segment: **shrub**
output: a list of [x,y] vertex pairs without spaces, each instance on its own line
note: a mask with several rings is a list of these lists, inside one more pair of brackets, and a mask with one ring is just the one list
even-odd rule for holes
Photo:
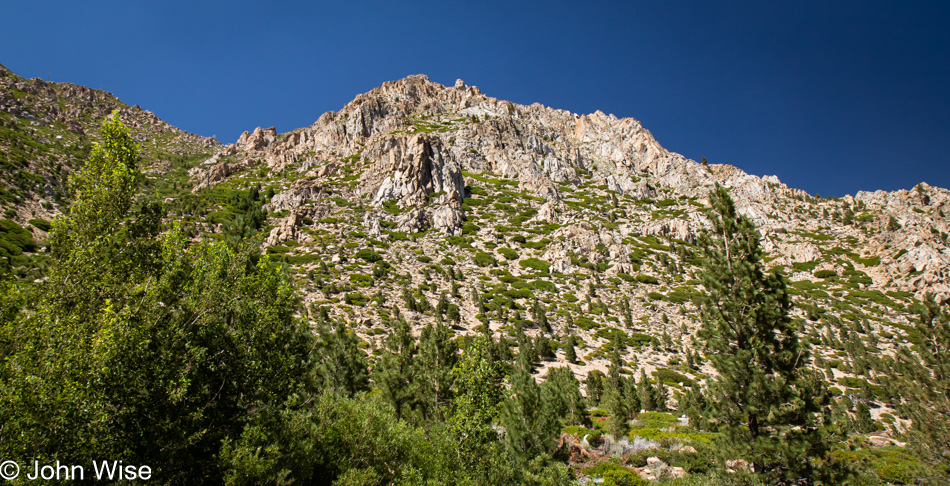
[[685,292],[677,290],[669,293],[665,298],[670,302],[676,304],[680,304],[689,300],[690,300],[690,295]]
[[361,307],[365,305],[368,301],[370,299],[361,293],[355,292],[353,293],[348,293],[345,295],[344,302],[349,305]]
[[373,285],[373,278],[369,276],[364,274],[354,273],[349,276],[351,283],[359,287],[369,287]]
[[399,215],[403,211],[395,201],[389,200],[382,203],[382,208],[389,213],[393,215]]
[[378,255],[380,254],[368,248],[364,248],[357,252],[355,256],[358,258],[365,260],[370,263],[376,263],[384,258]]
[[538,271],[542,273],[548,273],[551,264],[543,260],[535,258],[528,258],[519,262],[519,265],[525,268],[530,268]]
[[659,282],[657,278],[653,276],[642,274],[636,275],[636,280],[642,283],[654,285],[657,285]]
[[623,468],[617,468],[606,472],[602,475],[604,480],[602,484],[605,486],[634,486],[647,485],[648,483],[645,479],[641,478],[636,472]]
[[835,277],[837,276],[837,273],[833,270],[829,270],[825,269],[827,270],[820,270],[815,272],[814,275],[817,278],[825,279]]
[[473,258],[474,262],[481,267],[496,266],[497,262],[492,255],[482,251],[478,251]]
[[536,241],[527,241],[523,243],[524,247],[531,249],[539,250],[544,249],[551,240],[546,238]]
[[506,247],[502,247],[497,250],[497,252],[504,256],[507,260],[511,261],[517,259],[519,256],[516,251]]
[[636,278],[631,275],[626,273],[621,272],[617,274],[617,276],[627,282],[633,283],[632,282],[636,281]]
[[577,326],[584,330],[589,330],[592,328],[597,326],[595,322],[589,318],[583,317],[577,317],[574,321]]
[[0,220],[0,251],[3,256],[14,256],[19,255],[23,252],[32,252],[37,250],[38,246],[33,240],[29,231],[23,228],[17,223],[11,220]]
[[657,379],[665,383],[674,385],[679,383],[683,383],[686,386],[692,387],[694,384],[693,380],[682,374],[673,370],[662,368],[656,370],[652,373]]
[[43,219],[31,219],[27,222],[35,227],[45,232],[49,232],[51,228],[51,222]]
[[415,259],[419,262],[424,263],[429,263],[433,260],[431,259],[433,258],[426,256],[422,255],[424,256],[419,256]]

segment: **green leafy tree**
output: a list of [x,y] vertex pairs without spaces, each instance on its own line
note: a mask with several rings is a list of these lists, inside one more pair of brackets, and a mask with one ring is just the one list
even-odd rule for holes
[[492,356],[491,341],[483,336],[476,336],[467,348],[456,367],[457,391],[453,407],[454,413],[448,421],[453,433],[456,458],[461,467],[474,476],[485,476],[489,473],[478,459],[492,454],[499,435],[492,429],[493,422],[498,415],[503,396],[503,376],[500,364]]
[[7,347],[0,377],[0,420],[0,455],[23,461],[33,458],[77,465],[105,457],[152,466],[155,476],[168,483],[219,483],[223,474],[214,459],[224,438],[240,435],[252,416],[282,407],[285,399],[307,382],[312,334],[293,317],[299,309],[290,281],[263,258],[252,244],[232,248],[220,242],[190,244],[178,227],[163,232],[161,208],[147,205],[133,212],[132,204],[140,177],[137,150],[126,127],[113,114],[103,125],[102,142],[94,147],[87,163],[68,180],[73,201],[68,213],[54,219],[51,235],[54,261],[47,280],[26,303],[29,308],[5,327],[17,346]]
[[722,433],[719,440],[726,453],[748,460],[756,473],[768,473],[784,480],[813,477],[813,464],[808,458],[823,455],[816,417],[817,412],[827,412],[828,397],[823,388],[823,381],[805,368],[809,358],[808,348],[798,339],[797,328],[789,317],[791,303],[784,277],[777,272],[765,273],[759,235],[750,219],[738,214],[732,200],[724,188],[717,186],[709,195],[711,228],[701,234],[699,243],[704,259],[700,277],[706,291],[700,302],[701,329],[699,333],[709,360],[718,373],[706,391],[706,413]]

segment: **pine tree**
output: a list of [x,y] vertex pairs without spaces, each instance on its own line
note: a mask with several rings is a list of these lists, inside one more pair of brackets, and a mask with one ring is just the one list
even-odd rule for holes
[[759,244],[760,236],[749,219],[739,214],[725,189],[718,186],[709,195],[711,228],[701,234],[699,243],[704,259],[700,278],[706,290],[699,307],[702,324],[699,334],[704,340],[706,355],[719,374],[708,386],[706,416],[719,425],[721,450],[749,461],[757,473],[768,473],[783,479],[809,477],[814,473],[809,458],[822,454],[815,414],[827,410],[828,397],[822,388],[823,381],[805,368],[809,358],[808,348],[797,338],[797,328],[789,317],[791,305],[784,277],[776,272],[765,274]]
[[440,324],[433,325],[429,324],[424,328],[420,337],[419,353],[416,359],[416,385],[415,390],[421,405],[423,417],[429,420],[441,421],[446,415],[445,410],[450,404],[453,397],[452,390],[456,379],[454,369],[458,361],[458,348],[455,342],[451,339],[452,333],[447,326]]
[[386,344],[387,348],[374,370],[373,382],[395,409],[397,418],[403,418],[408,410],[412,408],[417,395],[411,386],[415,377],[414,362],[417,351],[417,347],[409,325],[404,319],[398,319],[392,332],[387,339]]
[[628,404],[624,399],[622,393],[622,389],[612,385],[608,385],[605,389],[602,400],[602,404],[609,416],[607,426],[607,432],[614,436],[615,440],[618,440],[626,434],[628,427]]
[[589,371],[586,381],[586,393],[588,404],[592,406],[596,406],[600,403],[604,388],[604,373],[597,369]]
[[575,347],[575,338],[573,335],[569,335],[566,342],[565,359],[570,363],[577,363],[577,357]]
[[888,221],[887,226],[887,230],[890,231],[896,231],[902,228],[902,227],[893,215],[890,215]]
[[[945,305],[938,304],[932,294],[927,294],[923,302],[914,308],[917,315],[913,326],[922,340],[914,349],[902,347],[894,359],[882,360],[876,364],[876,369],[883,372],[882,380],[893,393],[891,402],[900,412],[912,421],[909,443],[932,464],[950,468],[950,313]],[[894,369],[902,375],[899,379],[892,375]]]
[[505,431],[504,442],[512,456],[523,464],[536,457],[553,451],[558,425],[556,418],[544,408],[541,398],[541,390],[531,374],[532,365],[522,353],[515,366],[511,378],[511,387],[502,406],[501,421]]
[[369,388],[369,378],[367,367],[366,355],[359,347],[360,338],[341,321],[337,321],[332,331],[327,324],[317,324],[318,344],[316,348],[317,364],[317,377],[324,388],[350,397]]
[[635,418],[642,408],[641,403],[637,389],[637,382],[633,376],[624,378],[623,383],[623,396],[627,403],[628,418],[631,419]]
[[641,368],[641,372],[639,381],[637,384],[637,391],[642,410],[651,411],[656,410],[656,401],[655,403],[656,394],[650,380],[646,374],[645,369]]
[[565,424],[582,424],[589,420],[582,395],[580,391],[580,383],[568,367],[550,368],[544,382],[541,384],[542,396],[546,410]]
[[445,316],[445,315],[448,310],[449,303],[445,293],[441,293],[436,309],[436,314],[440,319]]

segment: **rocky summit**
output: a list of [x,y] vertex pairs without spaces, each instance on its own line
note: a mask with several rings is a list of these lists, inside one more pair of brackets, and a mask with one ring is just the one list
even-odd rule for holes
[[[418,332],[426,323],[446,319],[460,338],[487,328],[504,337],[523,329],[544,350],[537,377],[553,366],[569,366],[580,379],[608,367],[608,342],[623,337],[623,362],[682,390],[716,374],[709,364],[696,362],[697,296],[704,291],[697,277],[697,235],[709,225],[707,195],[717,184],[728,189],[739,212],[752,220],[760,232],[767,265],[788,275],[800,334],[815,347],[810,365],[823,371],[838,396],[879,384],[864,373],[866,364],[841,343],[856,339],[871,355],[890,355],[913,342],[910,306],[930,293],[945,305],[950,299],[950,251],[948,247],[950,191],[921,182],[911,190],[864,192],[839,198],[818,197],[785,185],[775,176],[755,177],[732,165],[696,162],[665,149],[639,121],[598,112],[581,115],[536,104],[527,106],[493,98],[460,80],[448,87],[418,75],[390,82],[357,97],[337,112],[325,112],[310,126],[283,133],[260,127],[244,132],[235,143],[226,145],[173,128],[150,112],[126,105],[107,93],[78,86],[25,79],[0,69],[0,125],[3,179],[0,193],[6,218],[31,231],[38,244],[11,266],[18,277],[42,281],[42,244],[49,220],[64,207],[64,182],[96,138],[95,127],[115,109],[142,145],[148,179],[141,200],[163,203],[169,221],[179,222],[192,239],[260,237],[266,255],[285,264],[298,283],[306,319],[344,318],[372,355],[384,345],[397,306]],[[892,410],[878,401],[870,413],[885,428],[898,426]],[[566,336],[574,337],[578,360],[567,362]]]

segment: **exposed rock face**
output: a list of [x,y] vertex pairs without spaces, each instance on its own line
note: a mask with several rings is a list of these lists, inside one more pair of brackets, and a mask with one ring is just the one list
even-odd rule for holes
[[290,188],[274,196],[270,202],[265,208],[271,211],[279,212],[285,210],[292,210],[302,206],[310,201],[317,200],[325,196],[326,191],[318,185],[310,181],[302,180],[293,183]]
[[431,193],[445,192],[448,199],[461,203],[464,185],[460,169],[454,161],[443,159],[440,143],[424,134],[417,134],[408,138],[402,137],[392,141],[390,150],[370,170],[380,169],[380,173],[387,174],[378,187],[372,203],[378,205],[386,201],[396,201],[403,207],[424,204]]
[[[798,232],[821,233],[855,244],[881,257],[879,265],[859,266],[876,284],[891,282],[898,288],[919,294],[936,291],[943,300],[950,298],[947,270],[950,266],[946,235],[949,231],[945,214],[950,210],[948,191],[922,184],[912,191],[864,193],[834,201],[817,201],[802,191],[789,188],[774,176],[756,177],[730,165],[700,164],[664,149],[638,121],[597,112],[580,115],[535,104],[526,106],[492,98],[460,80],[448,88],[419,75],[387,83],[355,98],[340,111],[325,113],[311,126],[280,135],[272,128],[243,133],[235,145],[237,159],[250,157],[277,171],[293,166],[317,182],[359,173],[351,195],[377,207],[395,203],[400,215],[379,214],[404,230],[418,231],[432,227],[457,235],[466,217],[462,207],[468,182],[462,171],[502,179],[515,190],[539,199],[534,220],[570,226],[587,218],[562,203],[588,191],[610,191],[611,197],[655,203],[653,217],[620,226],[615,233],[598,231],[596,243],[582,231],[562,236],[567,240],[550,246],[548,258],[558,272],[570,270],[570,252],[588,252],[591,261],[610,261],[617,272],[629,268],[622,251],[593,251],[598,243],[608,248],[630,235],[649,235],[694,243],[699,230],[707,225],[702,204],[714,183],[729,188],[739,212],[751,218],[762,232],[765,249],[777,253],[774,264],[819,263],[833,246],[793,237]],[[852,225],[842,225],[842,206],[884,216]],[[212,166],[204,179],[211,183],[235,171],[234,162]],[[330,196],[276,196],[273,208],[291,209],[308,197]],[[901,227],[895,231],[886,230],[887,216],[894,216]]]
[[251,133],[246,131],[242,133],[235,145],[238,149],[250,152],[254,152],[261,151],[274,142],[277,137],[276,128],[272,127],[264,129],[258,127]]

